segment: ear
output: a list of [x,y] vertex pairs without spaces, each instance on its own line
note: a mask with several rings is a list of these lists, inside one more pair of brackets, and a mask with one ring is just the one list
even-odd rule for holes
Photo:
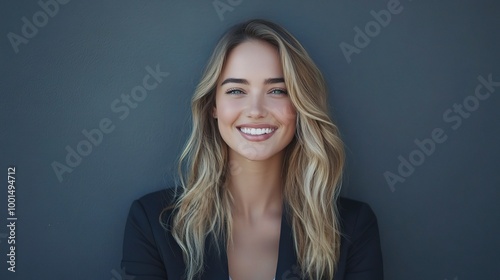
[[214,106],[212,109],[212,114],[213,118],[217,119],[217,109],[215,105]]

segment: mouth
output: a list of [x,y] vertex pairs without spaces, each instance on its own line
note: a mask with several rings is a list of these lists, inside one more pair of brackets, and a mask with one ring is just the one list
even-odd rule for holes
[[277,128],[271,127],[265,127],[259,128],[245,127],[241,126],[243,127],[238,127],[238,130],[247,135],[254,136],[258,136],[265,135],[273,133],[276,129]]

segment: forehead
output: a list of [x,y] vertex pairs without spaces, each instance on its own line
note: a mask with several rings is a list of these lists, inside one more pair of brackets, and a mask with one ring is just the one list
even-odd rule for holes
[[229,54],[227,58],[221,75],[221,80],[229,77],[234,78],[264,78],[262,79],[282,77],[283,75],[282,67],[278,51],[276,47],[266,42],[259,40],[248,40],[235,47]]

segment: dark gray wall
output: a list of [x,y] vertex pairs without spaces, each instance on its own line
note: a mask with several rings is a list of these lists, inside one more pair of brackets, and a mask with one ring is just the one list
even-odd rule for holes
[[[497,279],[499,274],[500,187],[500,109],[500,84],[479,87],[481,79],[500,81],[500,6],[497,1],[401,1],[399,5],[394,1],[274,1],[227,0],[215,1],[221,9],[224,3],[228,9],[218,13],[212,1],[73,1],[48,7],[54,12],[45,18],[39,3],[33,1],[3,1],[0,5],[0,49],[1,132],[0,139],[2,191],[0,209],[0,279],[130,279],[120,275],[121,244],[125,219],[132,200],[146,193],[172,185],[174,164],[189,130],[189,100],[210,52],[221,33],[234,23],[256,17],[273,20],[289,29],[306,47],[323,72],[329,85],[332,112],[339,125],[348,149],[348,165],[343,195],[370,203],[378,217],[382,241],[386,280],[409,279]],[[16,166],[16,273],[8,272],[7,186],[7,167]],[[170,73],[159,77],[157,86],[142,95],[139,91],[148,67]],[[85,146],[83,130],[92,131],[102,123],[105,132],[99,142]],[[391,12],[390,22],[374,23],[374,14],[383,9]],[[89,154],[80,159],[69,158],[73,167],[68,166],[66,147]],[[130,95],[132,90],[143,100],[126,105],[120,95]],[[69,169],[58,178],[53,167],[55,161]],[[369,41],[356,34],[356,27],[371,34]]]

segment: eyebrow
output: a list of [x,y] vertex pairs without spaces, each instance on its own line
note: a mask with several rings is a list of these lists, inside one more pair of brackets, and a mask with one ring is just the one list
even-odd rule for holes
[[[221,86],[227,83],[238,83],[242,84],[249,85],[249,84],[248,80],[244,79],[236,78],[227,78],[222,82],[220,86]],[[284,78],[269,78],[264,81],[264,84],[267,84],[284,83]]]

